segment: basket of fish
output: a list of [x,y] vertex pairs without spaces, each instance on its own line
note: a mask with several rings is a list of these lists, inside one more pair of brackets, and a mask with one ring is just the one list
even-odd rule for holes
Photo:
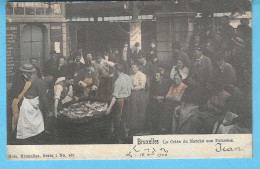
[[59,118],[63,118],[63,120],[67,120],[72,122],[79,123],[89,121],[93,119],[101,118],[102,116],[106,115],[106,110],[108,107],[108,103],[100,101],[94,100],[85,100],[83,101],[75,102],[62,108],[59,112],[60,115]]
[[63,108],[59,110],[59,116],[57,120],[56,126],[58,131],[58,142],[65,144],[89,144],[94,143],[98,144],[98,143],[102,144],[106,143],[106,138],[107,138],[111,123],[111,115],[106,115],[106,111],[108,107],[108,103],[104,102],[100,100],[83,100],[76,102],[72,102],[68,104],[63,106]]

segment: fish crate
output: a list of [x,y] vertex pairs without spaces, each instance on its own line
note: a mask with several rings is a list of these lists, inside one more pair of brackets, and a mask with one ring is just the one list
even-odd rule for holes
[[[104,144],[107,142],[108,136],[111,126],[111,121],[112,119],[111,114],[107,115],[106,114],[106,110],[96,113],[92,116],[81,117],[75,118],[71,118],[63,114],[60,114],[58,118],[55,127],[56,127],[57,135],[56,142],[60,144]],[[82,103],[82,102],[86,103],[90,101],[91,102],[96,102],[107,103],[101,100],[93,99],[91,100],[80,100],[76,102],[71,102],[63,106],[62,108],[66,108],[76,103]]]

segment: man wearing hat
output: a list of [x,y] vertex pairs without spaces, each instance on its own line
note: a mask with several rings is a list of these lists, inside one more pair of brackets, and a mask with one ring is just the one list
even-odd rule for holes
[[31,77],[33,73],[35,70],[31,64],[26,64],[21,67],[20,68],[18,73],[14,76],[10,92],[10,96],[12,111],[12,131],[14,131],[16,129],[18,117],[19,115],[19,109],[21,105],[23,97],[28,90],[31,86]]
[[12,83],[11,94],[13,98],[12,103],[12,110],[13,114],[12,121],[12,130],[15,131],[16,129],[16,139],[24,141],[24,144],[27,144],[27,142],[31,142],[36,143],[43,138],[38,138],[38,135],[44,131],[44,123],[43,116],[42,112],[50,113],[50,109],[46,95],[48,87],[45,81],[41,78],[37,78],[35,74],[34,75],[35,69],[32,65],[28,64],[24,64],[20,69],[20,71],[14,79],[14,82]]
[[135,49],[132,56],[132,62],[138,63],[138,58],[140,58],[140,56],[144,55],[144,53],[141,49],[141,47],[138,41],[137,43],[136,41],[135,45]]

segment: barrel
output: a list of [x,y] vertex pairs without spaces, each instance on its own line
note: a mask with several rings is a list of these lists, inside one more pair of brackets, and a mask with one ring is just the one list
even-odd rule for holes
[[[111,121],[112,119],[111,114],[107,115],[106,115],[104,111],[97,114],[94,115],[96,116],[88,117],[84,117],[75,119],[69,118],[69,117],[62,114],[58,117],[55,125],[56,131],[58,133],[54,134],[57,136],[56,141],[57,143],[62,144],[103,144],[107,143],[108,135],[109,132],[111,127]],[[68,104],[64,107],[69,107],[70,105],[76,103],[74,102],[69,104]],[[97,100],[92,100],[91,101],[96,101],[101,102],[103,101]],[[88,101],[90,100],[80,100],[83,101]]]

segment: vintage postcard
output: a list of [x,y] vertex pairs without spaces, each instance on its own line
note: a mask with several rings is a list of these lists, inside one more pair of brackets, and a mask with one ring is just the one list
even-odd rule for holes
[[227,0],[218,1],[188,0],[169,0],[165,1],[116,1],[6,2],[6,65],[7,119],[7,160],[65,160],[142,159],[228,158],[252,158],[252,2],[248,0],[231,1]]

